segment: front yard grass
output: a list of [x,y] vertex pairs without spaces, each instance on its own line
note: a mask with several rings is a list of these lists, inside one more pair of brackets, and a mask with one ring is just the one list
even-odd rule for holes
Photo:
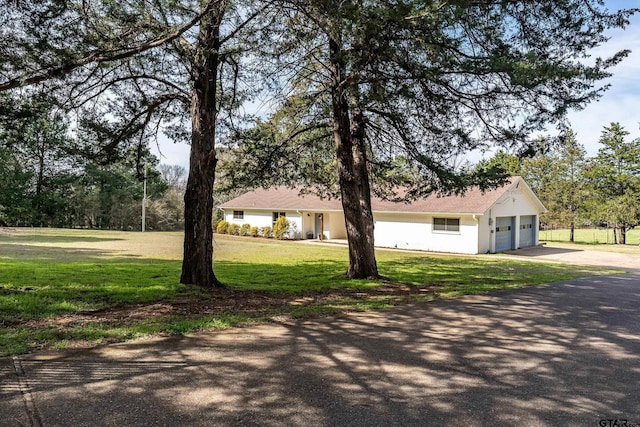
[[344,312],[375,309],[445,297],[528,286],[604,273],[597,269],[480,257],[449,256],[393,251],[377,251],[380,272],[386,279],[377,281],[347,280],[344,275],[347,268],[347,252],[345,247],[215,235],[215,273],[228,287],[223,290],[204,291],[198,287],[179,285],[182,233],[136,233],[101,231],[40,229],[0,229],[0,355],[18,354],[42,349],[87,346],[156,334],[182,334],[196,330],[222,328],[245,323],[332,315]]

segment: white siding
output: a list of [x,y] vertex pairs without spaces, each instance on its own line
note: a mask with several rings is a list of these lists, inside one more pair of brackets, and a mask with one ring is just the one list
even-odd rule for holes
[[[313,212],[284,210],[279,212],[285,212],[287,218],[297,234],[294,238],[306,238],[307,232],[313,232],[316,239],[320,230],[315,230],[315,217],[316,213],[323,213],[324,219],[324,228],[323,233],[326,239],[342,239],[346,238],[346,231],[344,221],[344,215],[340,212]],[[244,210],[244,220],[235,220],[233,217],[233,211],[238,209],[226,209],[224,218],[227,222],[239,224],[249,224],[253,226],[261,227],[272,226],[272,215],[274,211],[270,210]]]
[[307,239],[307,233],[311,233],[315,235],[315,213],[309,212],[302,212],[302,226],[301,230],[303,239]]
[[249,224],[252,226],[263,227],[272,225],[272,221],[271,212],[260,211],[256,210],[243,210],[244,214],[244,220],[239,220],[235,219],[233,214],[234,210],[225,210],[225,221],[241,225],[244,224]]
[[488,214],[484,215],[477,216],[478,220],[478,253],[482,254],[492,252],[492,239],[491,241],[493,235],[491,231],[496,224],[489,224],[489,218]]
[[[224,219],[228,222],[241,225],[244,224],[250,224],[251,226],[264,227],[268,226],[272,228],[273,224],[272,218],[273,211],[257,210],[244,210],[244,220],[238,220],[234,219],[234,210],[242,210],[240,209],[230,209],[225,211]],[[279,212],[285,212],[286,216],[290,223],[290,229],[291,231],[295,230],[299,235],[289,237],[301,238],[300,233],[302,229],[302,215],[296,211],[290,211],[284,210]]]
[[332,212],[328,214],[325,214],[325,222],[324,226],[325,230],[325,236],[329,239],[346,239],[346,229],[344,216],[342,212]]
[[286,211],[286,216],[289,221],[290,225],[289,233],[288,238],[301,239],[302,237],[301,233],[302,227],[302,214],[295,211]]
[[[412,249],[429,251],[474,254],[478,253],[478,242],[477,221],[470,215],[437,215],[390,213],[378,213],[374,215],[375,225],[375,246],[403,249]],[[442,232],[433,230],[433,217],[442,218],[458,218],[460,222],[459,232]]]

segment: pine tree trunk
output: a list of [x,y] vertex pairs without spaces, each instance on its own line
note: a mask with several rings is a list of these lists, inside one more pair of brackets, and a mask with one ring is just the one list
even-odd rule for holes
[[347,273],[347,277],[355,279],[374,279],[379,277],[375,256],[373,230],[373,218],[371,209],[370,190],[366,161],[366,153],[364,139],[364,118],[359,111],[354,114],[354,123],[352,128],[349,113],[349,106],[344,87],[340,84],[343,80],[345,73],[345,67],[340,58],[340,49],[337,43],[330,41],[331,58],[337,83],[332,94],[333,122],[333,129],[338,171],[349,251],[349,267]]
[[216,85],[220,59],[218,54],[220,45],[220,21],[223,13],[215,8],[201,22],[196,56],[194,60],[192,72],[193,83],[191,107],[192,132],[189,175],[185,195],[185,234],[182,272],[180,282],[184,284],[194,284],[204,287],[218,287],[222,285],[213,273],[213,233],[212,224],[213,202],[213,187],[217,161],[215,149],[215,134],[217,114],[217,90]]
[[44,218],[42,198],[42,192],[44,184],[44,174],[45,152],[45,136],[40,136],[41,139],[37,148],[38,164],[36,187],[36,193],[34,211],[32,216],[31,225],[40,227],[44,227]]
[[358,193],[360,205],[360,220],[364,229],[366,240],[366,247],[360,251],[360,255],[366,260],[365,265],[364,272],[362,277],[375,278],[379,277],[375,255],[374,234],[374,222],[371,201],[371,193],[367,163],[367,147],[365,137],[365,119],[361,109],[352,109],[352,147],[354,163],[354,173],[356,177],[356,186]]
[[575,224],[576,223],[572,222],[570,224],[570,235],[569,239],[571,243],[574,243],[574,238]]

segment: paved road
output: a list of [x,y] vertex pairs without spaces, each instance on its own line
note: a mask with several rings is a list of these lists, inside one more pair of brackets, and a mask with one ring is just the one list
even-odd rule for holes
[[275,324],[105,346],[90,350],[45,354],[0,360],[0,425],[89,426],[413,426],[597,426],[600,419],[627,419],[629,424],[640,424],[640,275],[634,274],[578,280],[515,291],[417,305],[298,324]]

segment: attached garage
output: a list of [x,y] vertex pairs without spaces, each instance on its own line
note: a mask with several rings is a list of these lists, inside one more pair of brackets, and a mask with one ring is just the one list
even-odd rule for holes
[[509,250],[514,249],[515,234],[514,225],[514,217],[496,217],[496,229],[495,252],[501,252]]
[[526,247],[533,246],[535,241],[535,215],[528,215],[526,216],[520,216],[520,223],[519,246],[521,248]]

